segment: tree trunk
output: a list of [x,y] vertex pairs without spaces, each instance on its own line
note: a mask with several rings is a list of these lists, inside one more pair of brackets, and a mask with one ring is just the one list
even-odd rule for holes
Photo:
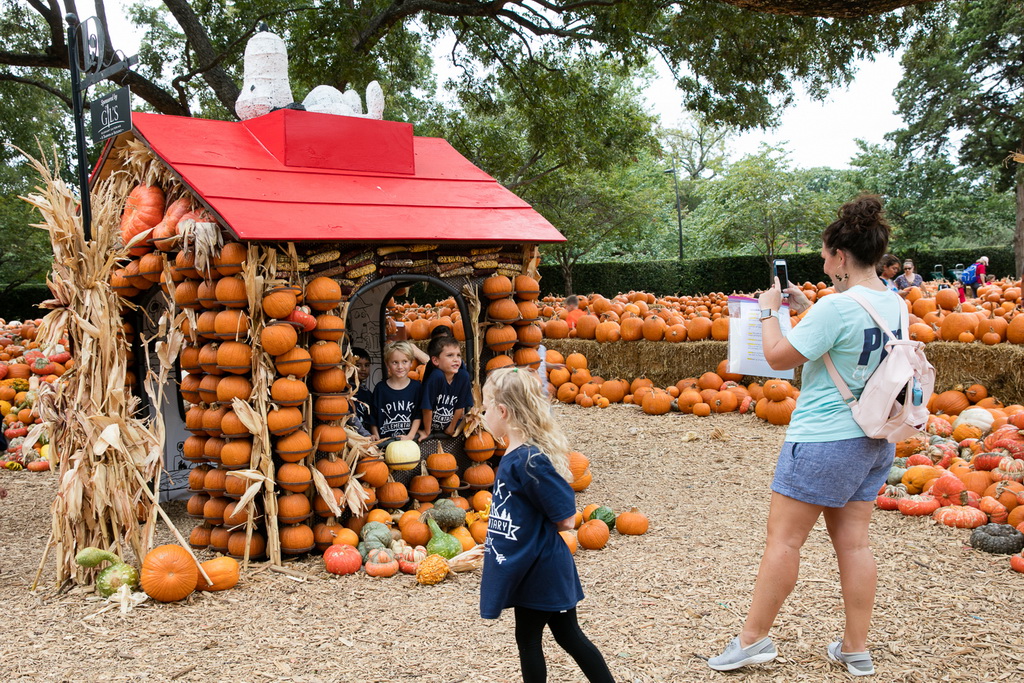
[[573,294],[573,280],[572,263],[569,261],[564,261],[560,264],[564,282],[564,297]]
[[1024,164],[1019,164],[1016,174],[1016,183],[1015,192],[1016,202],[1015,229],[1013,245],[1014,249],[1014,256],[1015,274],[1018,279],[1024,277]]

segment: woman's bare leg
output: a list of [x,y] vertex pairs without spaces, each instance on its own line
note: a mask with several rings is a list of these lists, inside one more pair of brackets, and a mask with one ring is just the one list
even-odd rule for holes
[[824,515],[828,531],[837,554],[846,619],[842,650],[846,652],[862,652],[867,650],[867,637],[875,598],[877,579],[876,564],[869,543],[869,522],[875,504],[871,501],[852,501],[842,508],[826,509]]

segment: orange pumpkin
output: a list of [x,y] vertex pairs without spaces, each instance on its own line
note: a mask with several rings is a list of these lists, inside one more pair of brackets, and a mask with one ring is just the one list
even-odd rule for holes
[[160,602],[172,602],[184,599],[196,589],[199,575],[197,565],[191,554],[179,545],[167,544],[152,549],[144,558],[140,575],[141,586],[147,595]]

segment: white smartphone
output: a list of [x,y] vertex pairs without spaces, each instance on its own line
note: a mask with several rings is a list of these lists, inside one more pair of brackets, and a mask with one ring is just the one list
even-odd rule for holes
[[782,289],[782,296],[784,299],[788,298],[788,293],[785,291],[789,284],[787,262],[783,259],[775,259],[773,263],[773,275],[778,278]]

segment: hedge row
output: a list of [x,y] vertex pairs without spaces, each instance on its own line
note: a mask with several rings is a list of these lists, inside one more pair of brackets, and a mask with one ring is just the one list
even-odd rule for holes
[[[38,304],[52,297],[46,283],[33,283],[20,285],[6,293],[0,306],[0,317],[8,321],[15,320],[36,319],[44,316],[48,311],[38,308]],[[0,285],[1,291],[4,285]]]
[[[766,261],[760,256],[736,256],[719,258],[655,261],[643,263],[594,263],[577,265],[573,272],[573,289],[578,293],[598,292],[606,296],[633,290],[640,290],[660,295],[717,292],[752,292],[764,287],[769,280],[770,271]],[[1002,276],[1015,272],[1012,246],[930,251],[909,250],[895,255],[914,260],[920,273],[927,279],[936,263],[948,270],[958,263],[970,264],[983,254],[990,258],[989,272]],[[9,320],[41,317],[45,312],[36,306],[51,296],[46,284],[24,284],[8,292],[0,309],[0,317]],[[820,255],[816,253],[782,254],[787,261],[791,280],[796,282],[825,280]],[[566,294],[565,285],[560,268],[556,265],[542,265],[540,269],[545,293]],[[417,287],[416,295],[424,301],[435,292],[424,292]]]
[[[734,256],[717,258],[655,261],[640,263],[622,263],[616,262],[579,264],[573,271],[573,290],[577,293],[595,292],[608,296],[633,290],[641,290],[659,295],[719,292],[753,292],[766,286],[770,279],[770,269],[765,259],[759,256]],[[941,264],[947,272],[957,264],[970,264],[984,254],[990,258],[989,272],[1001,277],[1015,272],[1012,246],[927,251],[909,250],[895,254],[901,259],[910,258],[917,264],[917,271],[926,279],[930,279],[935,264]],[[795,282],[812,281],[827,281],[822,271],[822,259],[818,253],[781,254],[787,260],[790,279]],[[561,269],[557,265],[545,264],[540,267],[543,292],[563,295],[567,293]]]

